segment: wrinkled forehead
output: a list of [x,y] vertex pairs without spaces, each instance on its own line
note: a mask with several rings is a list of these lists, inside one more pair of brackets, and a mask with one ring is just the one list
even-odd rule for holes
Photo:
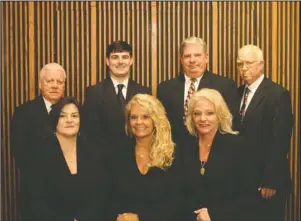
[[45,78],[50,79],[48,78],[55,79],[60,79],[60,80],[64,79],[65,73],[64,75],[64,71],[60,70],[62,69],[56,68],[58,69],[54,68],[52,69],[46,69],[41,75],[42,78]]

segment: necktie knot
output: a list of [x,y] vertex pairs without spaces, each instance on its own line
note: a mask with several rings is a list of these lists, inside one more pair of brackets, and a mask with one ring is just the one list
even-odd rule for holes
[[192,78],[190,79],[191,83],[194,83],[198,80],[196,78]]
[[117,85],[118,89],[118,94],[120,90],[121,92],[124,86],[124,84],[119,84]]

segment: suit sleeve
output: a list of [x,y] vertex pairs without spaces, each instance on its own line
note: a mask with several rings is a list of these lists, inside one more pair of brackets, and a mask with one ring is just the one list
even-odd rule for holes
[[233,117],[232,123],[232,127],[234,130],[238,130],[240,123],[239,107],[240,99],[239,94],[236,83],[233,81],[232,80],[226,92],[227,96],[226,98],[225,96],[225,100],[228,105],[228,107]]
[[29,154],[25,154],[25,150],[26,152],[30,151],[29,149],[25,147],[29,142],[29,136],[27,136],[28,126],[26,115],[24,114],[25,109],[19,107],[15,109],[15,111],[13,117],[11,121],[11,147],[12,153],[15,158],[18,167],[24,167],[28,161],[28,159],[26,159],[26,156],[32,156]]
[[256,206],[257,198],[258,194],[255,180],[256,175],[252,167],[252,160],[249,153],[250,149],[247,144],[242,137],[237,137],[238,148],[234,151],[236,156],[235,159],[235,163],[237,170],[235,173],[237,173],[236,180],[233,184],[235,187],[235,192],[234,196],[226,200],[219,205],[213,206],[208,208],[208,210],[211,220],[252,220],[253,211]]
[[160,85],[157,87],[157,97],[159,101],[160,99],[160,101],[166,109],[165,99],[164,98],[164,94],[162,90],[162,84],[158,84]]
[[292,134],[293,120],[293,116],[291,106],[291,101],[290,96],[288,91],[284,91],[279,97],[279,98],[275,103],[272,124],[272,128],[271,140],[269,144],[266,162],[262,184],[264,186],[272,188],[276,188],[281,185],[281,181],[284,178],[279,176],[283,171],[286,164],[289,150],[290,146],[290,139]]

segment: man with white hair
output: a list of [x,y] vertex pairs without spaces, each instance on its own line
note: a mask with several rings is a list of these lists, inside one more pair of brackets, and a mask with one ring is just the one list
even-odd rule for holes
[[180,47],[180,59],[183,69],[183,73],[180,73],[179,76],[161,83],[158,87],[157,94],[158,98],[163,104],[166,110],[172,129],[173,139],[183,141],[183,139],[191,139],[191,138],[185,125],[185,119],[187,112],[189,100],[193,93],[203,88],[209,88],[217,90],[221,93],[229,108],[234,119],[233,125],[237,126],[239,116],[238,112],[239,104],[239,96],[237,92],[237,86],[235,82],[223,76],[209,72],[207,66],[209,60],[207,46],[203,39],[195,37],[189,37],[183,41]]
[[32,100],[28,101],[16,108],[11,123],[11,150],[16,162],[17,167],[20,169],[20,191],[18,194],[17,202],[18,210],[21,214],[21,220],[31,220],[31,211],[29,207],[30,196],[27,190],[29,185],[31,185],[31,178],[33,171],[31,167],[32,163],[39,156],[35,156],[35,149],[39,147],[39,142],[43,137],[49,133],[50,126],[49,114],[52,105],[59,101],[64,95],[66,77],[66,73],[63,67],[56,63],[49,63],[44,66],[39,73],[39,88],[41,92],[41,95]]
[[240,134],[244,136],[252,153],[250,156],[252,160],[252,167],[256,175],[256,183],[260,195],[260,199],[256,204],[256,216],[253,220],[284,220],[286,198],[291,188],[291,182],[288,155],[293,124],[293,116],[291,106],[290,94],[288,90],[270,80],[264,76],[264,62],[262,50],[258,47],[254,45],[245,45],[239,49],[238,53],[237,64],[238,70],[241,77],[245,84],[238,89],[241,96],[240,113],[241,119]]

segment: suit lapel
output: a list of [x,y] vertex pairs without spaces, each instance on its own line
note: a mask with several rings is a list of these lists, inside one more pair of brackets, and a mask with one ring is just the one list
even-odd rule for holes
[[207,87],[211,88],[211,73],[210,73],[207,71],[205,71],[202,77],[198,86],[198,90],[202,89],[203,88],[209,88]]
[[170,95],[173,99],[175,99],[174,103],[176,106],[174,110],[175,111],[179,111],[179,113],[182,117],[184,114],[184,98],[185,82],[185,78],[183,73],[181,73],[175,84],[175,87],[173,91],[173,95],[174,96]]
[[48,114],[46,106],[42,96],[40,96],[36,101],[33,106],[31,115],[33,115],[32,119],[34,119],[34,122],[31,122],[34,124],[34,128],[36,131],[36,135],[40,137],[42,137],[46,136],[52,131],[51,127],[51,123],[49,114]]
[[261,83],[257,89],[247,109],[245,114],[244,121],[248,121],[247,120],[256,110],[260,105],[261,103],[264,99],[266,95],[266,91],[265,93],[266,87],[265,88],[267,82],[266,79],[266,77]]
[[106,115],[110,120],[114,120],[114,123],[119,124],[123,124],[123,117],[122,112],[116,93],[112,80],[109,77],[105,80],[104,85],[104,91],[103,95],[104,99],[104,106],[103,108],[105,109]]
[[223,147],[223,138],[222,133],[221,135],[219,131],[217,131],[212,144],[210,153],[208,159],[206,167],[206,172],[210,173],[210,167],[213,167],[210,165],[215,165],[218,164],[213,162],[218,158],[219,151],[219,147]]
[[126,103],[130,100],[131,100],[134,95],[135,95],[135,90],[136,92],[135,87],[135,82],[133,80],[129,79],[128,84],[127,92],[126,97]]
[[118,104],[118,101],[116,93],[113,82],[112,81],[110,78],[111,77],[109,77],[105,79],[104,84],[104,94],[103,92],[105,100],[109,100],[110,102],[111,103],[115,105]]
[[46,106],[42,96],[40,96],[37,101],[35,109],[38,111],[39,115],[39,117],[44,118],[46,117],[46,119],[48,115],[49,117],[49,114],[48,114]]

